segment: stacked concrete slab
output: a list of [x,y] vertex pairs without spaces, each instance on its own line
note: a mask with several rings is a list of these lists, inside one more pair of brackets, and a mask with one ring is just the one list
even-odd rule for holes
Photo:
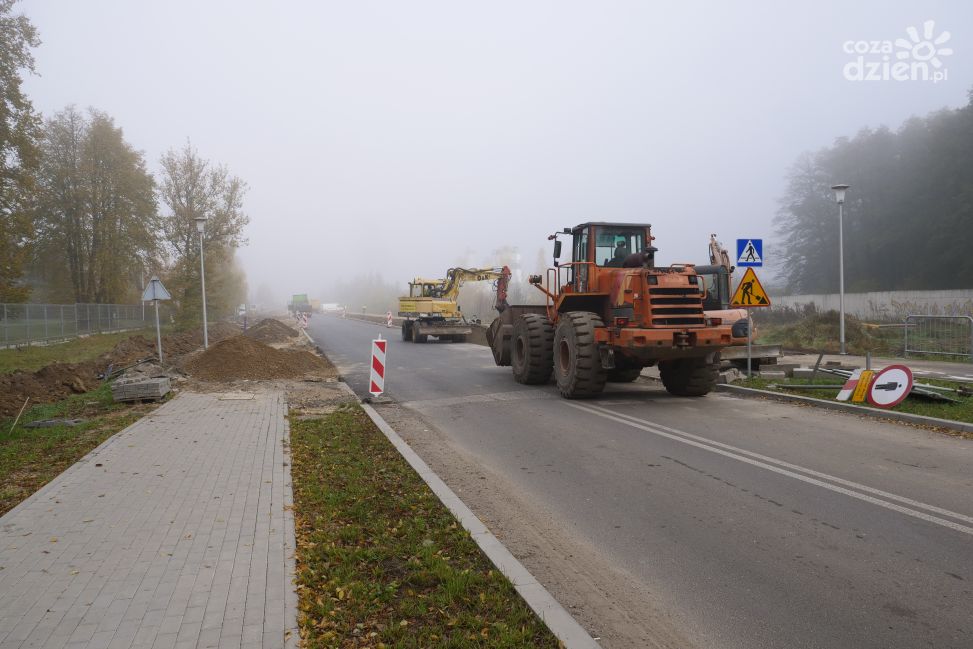
[[171,391],[170,379],[166,377],[156,377],[154,378],[126,379],[120,379],[111,386],[114,401],[159,400]]

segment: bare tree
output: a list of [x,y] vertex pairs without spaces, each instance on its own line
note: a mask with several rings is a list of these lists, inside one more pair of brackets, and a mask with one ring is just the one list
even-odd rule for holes
[[161,158],[162,172],[159,195],[169,211],[163,221],[163,233],[171,255],[174,259],[169,279],[180,306],[179,316],[182,323],[194,323],[199,316],[201,298],[198,277],[199,246],[196,219],[205,217],[205,245],[207,273],[214,280],[207,283],[208,311],[217,317],[224,315],[234,302],[243,302],[246,298],[246,279],[234,262],[234,250],[247,243],[242,232],[249,221],[242,208],[247,186],[240,178],[231,175],[225,166],[215,165],[201,157],[188,141],[182,149],[169,151]]

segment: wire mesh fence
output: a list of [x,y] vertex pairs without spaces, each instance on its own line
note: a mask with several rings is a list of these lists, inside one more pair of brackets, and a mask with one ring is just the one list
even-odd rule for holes
[[973,316],[935,316],[910,314],[905,318],[904,337],[904,356],[911,354],[924,354],[962,358],[973,361]]
[[154,314],[152,305],[88,304],[26,304],[0,303],[0,347],[27,346],[34,344],[43,344],[91,334],[116,332],[143,328],[154,324]]

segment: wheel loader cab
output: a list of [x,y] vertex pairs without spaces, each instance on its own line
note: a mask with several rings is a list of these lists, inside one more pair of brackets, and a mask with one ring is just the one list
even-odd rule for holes
[[615,224],[611,223],[587,223],[576,226],[571,231],[573,237],[572,262],[592,262],[599,267],[621,267],[624,260],[631,254],[643,252],[651,242],[650,225]]

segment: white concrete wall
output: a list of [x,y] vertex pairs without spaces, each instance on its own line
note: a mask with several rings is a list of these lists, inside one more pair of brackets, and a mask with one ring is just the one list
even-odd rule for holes
[[[909,314],[944,315],[973,315],[973,289],[958,290],[902,291],[855,293],[845,293],[845,311],[862,319],[902,321]],[[839,294],[810,295],[771,296],[771,301],[774,307],[797,307],[812,303],[820,310],[839,310]]]

